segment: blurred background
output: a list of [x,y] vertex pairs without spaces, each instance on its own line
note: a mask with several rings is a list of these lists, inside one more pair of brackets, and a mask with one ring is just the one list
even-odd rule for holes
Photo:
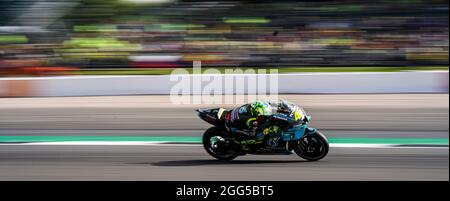
[[1,0],[0,5],[0,76],[39,75],[166,74],[170,69],[179,67],[190,68],[193,60],[201,60],[204,67],[278,67],[287,71],[348,71],[349,67],[357,67],[361,70],[377,67],[383,70],[436,69],[448,69],[448,0],[416,0],[300,1],[199,1],[173,0]]
[[[264,1],[241,1],[133,0],[0,0],[0,180],[257,180],[449,180],[449,160],[448,143],[449,131],[448,58],[448,0]],[[271,75],[277,78],[279,97],[300,105],[312,116],[311,125],[326,134],[332,145],[330,153],[324,160],[317,163],[305,163],[294,156],[244,156],[231,163],[225,163],[213,160],[200,145],[202,133],[211,126],[196,117],[195,109],[220,107],[235,108],[240,104],[175,104],[172,99],[174,83],[169,74],[176,68],[191,69],[193,61],[201,61],[203,68],[277,68],[280,75]],[[190,88],[203,88],[203,93],[209,97],[208,86],[203,82],[194,82]],[[246,86],[226,82],[235,88]],[[374,143],[386,144],[382,147],[373,148]],[[244,100],[245,96],[235,96],[236,100]],[[306,73],[302,72],[341,72],[337,73]],[[133,76],[106,76],[102,75],[137,75]]]

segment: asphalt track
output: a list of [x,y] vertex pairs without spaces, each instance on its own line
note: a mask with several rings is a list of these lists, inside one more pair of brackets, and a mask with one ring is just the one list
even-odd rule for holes
[[[305,162],[294,155],[286,156],[243,156],[232,162],[219,162],[210,158],[199,145],[132,146],[104,146],[10,145],[0,145],[0,180],[445,180],[449,180],[448,147],[425,148],[421,147],[395,148],[332,148],[329,155],[323,160],[318,162]],[[173,105],[165,96],[123,96],[119,97],[0,98],[0,136],[200,136],[209,125],[199,120],[193,111],[197,107],[214,107],[218,105]],[[313,118],[312,126],[319,128],[329,137],[342,138],[354,137],[363,138],[448,138],[448,94],[387,94],[383,95],[286,95],[281,97],[303,105],[305,109]]]
[[196,181],[213,180],[355,180],[449,180],[448,148],[379,148],[375,149],[353,148],[332,148],[329,155],[323,160],[316,162],[307,162],[293,155],[283,156],[244,156],[230,162],[223,162],[214,160],[206,154],[201,146],[43,146],[5,145],[0,147],[0,180],[161,180],[192,180]]

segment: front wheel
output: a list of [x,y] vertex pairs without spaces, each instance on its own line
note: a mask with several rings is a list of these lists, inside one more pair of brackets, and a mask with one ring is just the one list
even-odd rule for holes
[[293,143],[293,148],[295,153],[302,158],[311,161],[316,161],[321,159],[325,157],[327,154],[329,150],[329,145],[327,139],[323,134],[318,131],[314,132],[316,133],[306,135],[299,140]]
[[238,156],[237,154],[229,153],[229,151],[227,150],[225,138],[226,138],[226,133],[221,129],[217,127],[212,127],[205,131],[202,141],[203,141],[203,145],[208,154],[220,160],[232,160]]

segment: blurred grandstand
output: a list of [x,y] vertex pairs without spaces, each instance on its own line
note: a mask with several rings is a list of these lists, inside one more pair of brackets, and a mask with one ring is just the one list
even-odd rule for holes
[[65,73],[80,69],[134,69],[191,67],[194,60],[200,60],[205,67],[296,67],[401,66],[448,66],[448,0],[389,0],[326,1],[206,1],[162,0],[5,0],[0,2],[0,75]]

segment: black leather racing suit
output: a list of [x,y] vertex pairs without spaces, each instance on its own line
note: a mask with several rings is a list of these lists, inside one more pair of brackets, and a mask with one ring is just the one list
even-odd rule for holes
[[[265,130],[264,125],[268,125],[263,122],[271,118],[268,116],[264,116],[256,117],[250,114],[250,104],[246,104],[234,109],[233,109],[228,112],[223,114],[224,115],[226,127],[233,133],[238,133],[247,135],[252,136],[256,136],[256,132],[261,131]],[[284,113],[289,115],[295,110],[300,108],[294,104],[284,100],[280,100],[278,101],[268,101],[272,109],[273,113]]]

